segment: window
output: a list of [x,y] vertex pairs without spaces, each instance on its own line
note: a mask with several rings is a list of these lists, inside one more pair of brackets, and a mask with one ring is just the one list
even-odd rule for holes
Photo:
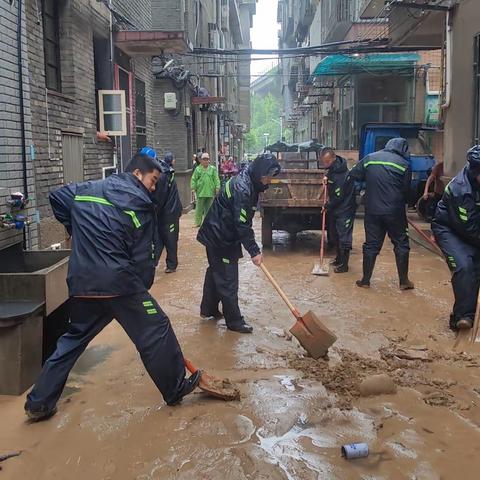
[[146,129],[147,125],[146,110],[145,87],[145,83],[139,79],[135,79],[135,101],[136,135],[136,146],[138,150],[146,146]]
[[125,91],[113,90],[101,90],[98,92],[99,98],[100,125],[100,131],[112,136],[125,136],[127,133],[126,108]]
[[476,145],[480,144],[480,34],[475,37],[474,49],[475,47],[474,66],[474,125],[473,144]]
[[43,0],[42,4],[43,20],[44,48],[46,86],[48,89],[60,92],[61,88],[60,55],[59,26],[59,0]]

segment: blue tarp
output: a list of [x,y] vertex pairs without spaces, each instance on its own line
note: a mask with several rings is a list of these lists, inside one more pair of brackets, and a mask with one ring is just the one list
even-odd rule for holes
[[391,54],[383,53],[381,54],[372,54],[355,56],[338,54],[327,56],[318,63],[313,74],[315,76],[345,75],[352,74],[375,72],[376,73],[380,72],[397,71],[412,68],[415,63],[419,61],[420,57],[417,53],[401,53]]

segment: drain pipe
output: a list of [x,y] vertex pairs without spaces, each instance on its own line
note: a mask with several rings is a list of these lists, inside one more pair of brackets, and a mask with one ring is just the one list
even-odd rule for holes
[[446,72],[445,73],[446,80],[445,81],[445,101],[441,106],[442,110],[449,109],[451,102],[451,95],[452,73],[452,48],[453,44],[452,19],[452,11],[448,9],[446,20],[446,50],[445,57],[446,55],[445,68]]
[[[23,61],[22,42],[22,30],[23,26],[22,17],[22,7],[23,3],[22,0],[17,0],[17,53],[18,63],[19,85],[19,95],[20,117],[22,160],[23,182],[23,193],[26,200],[28,201],[28,189],[27,166],[25,122],[24,101]],[[26,246],[27,241],[25,229],[23,231],[23,248],[26,249],[27,245]]]

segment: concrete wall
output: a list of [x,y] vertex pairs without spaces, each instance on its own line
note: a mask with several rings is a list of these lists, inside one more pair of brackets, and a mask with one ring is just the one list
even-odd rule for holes
[[[7,201],[11,193],[18,191],[23,192],[22,153],[21,142],[20,103],[17,45],[17,30],[18,22],[16,1],[11,6],[8,1],[3,1],[0,10],[0,30],[1,34],[0,53],[0,197],[0,214],[7,213]],[[22,42],[23,63],[24,104],[26,135],[28,192],[30,199],[29,207],[24,213],[33,219],[35,214],[36,200],[35,187],[33,179],[33,164],[29,148],[32,143],[31,134],[31,116],[30,105],[31,101],[28,78],[28,71],[29,59],[26,42]],[[22,233],[15,230],[4,230],[0,228],[0,249],[22,241]],[[32,241],[30,247],[36,247],[38,243],[37,228],[34,224],[31,228]],[[23,14],[23,26],[22,35],[25,39],[26,26],[25,21],[25,14]]]
[[444,140],[445,174],[449,176],[455,175],[465,164],[465,153],[472,143],[473,135],[474,81],[473,77],[474,73],[473,65],[474,61],[474,36],[480,33],[480,10],[478,0],[463,0],[458,6],[453,23],[453,43],[452,62],[453,80],[451,86],[451,106],[445,111]]

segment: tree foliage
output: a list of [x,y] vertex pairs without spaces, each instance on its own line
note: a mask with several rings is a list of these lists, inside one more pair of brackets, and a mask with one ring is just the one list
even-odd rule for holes
[[[250,130],[246,135],[246,151],[250,154],[256,154],[262,152],[265,145],[265,133],[268,133],[268,143],[271,144],[281,139],[281,128],[280,121],[281,110],[280,101],[269,92],[265,97],[254,95],[251,96],[251,126]],[[283,134],[287,142],[291,140],[291,131],[284,129]]]

